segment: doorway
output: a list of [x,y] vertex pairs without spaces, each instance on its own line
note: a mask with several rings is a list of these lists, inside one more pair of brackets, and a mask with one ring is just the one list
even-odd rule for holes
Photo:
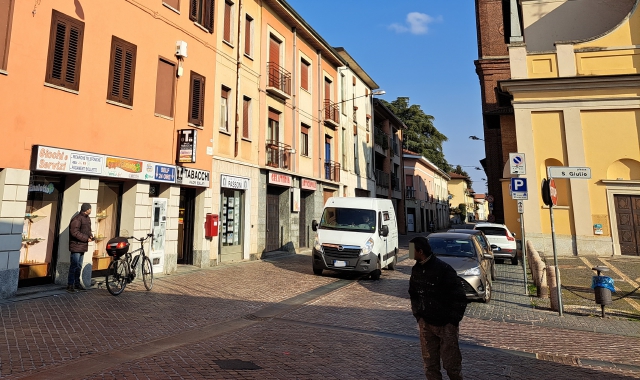
[[[93,232],[96,239],[95,249],[92,254],[92,278],[104,276],[112,258],[106,254],[106,244],[109,239],[120,236],[120,224],[121,202],[123,187],[121,182],[106,182],[100,181],[98,189],[98,198],[95,212],[96,230]],[[129,236],[133,231],[127,231]]]
[[196,190],[192,188],[180,188],[179,216],[178,223],[178,244],[177,249],[178,251],[177,264],[193,265],[193,252],[194,230],[195,201],[196,195]]
[[244,223],[244,190],[228,189],[221,189],[221,214],[220,227],[221,231],[220,236],[221,241],[220,262],[239,261],[243,259],[243,249],[244,233],[243,229]]
[[281,191],[268,187],[267,194],[266,236],[265,249],[268,252],[278,250],[280,247],[280,222],[279,217],[280,207],[279,200]]
[[407,222],[408,232],[415,232],[415,209],[411,208],[410,207],[407,211]]
[[632,255],[636,256],[640,255],[640,251],[638,248],[640,233],[640,196],[624,195],[614,195],[614,199],[620,250],[622,255]]

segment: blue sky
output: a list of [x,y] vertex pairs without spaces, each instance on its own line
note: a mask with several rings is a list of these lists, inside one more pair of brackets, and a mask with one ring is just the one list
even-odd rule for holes
[[286,0],[331,46],[345,48],[386,93],[382,98],[390,102],[401,96],[410,97],[410,104],[419,104],[425,113],[435,116],[435,126],[450,139],[444,145],[444,152],[449,163],[462,165],[472,178],[474,190],[483,194],[486,190],[484,183],[485,173],[474,169],[485,155],[483,141],[472,141],[468,136],[473,135],[483,138],[479,80],[475,72],[474,61],[477,57],[477,47],[474,3],[470,1],[450,0]]

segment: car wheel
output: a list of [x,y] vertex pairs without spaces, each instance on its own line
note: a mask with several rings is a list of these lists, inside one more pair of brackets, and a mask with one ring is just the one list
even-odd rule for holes
[[485,288],[485,294],[483,299],[482,300],[483,303],[489,303],[491,299],[492,295],[492,284],[490,280],[488,279],[486,279]]
[[376,281],[380,279],[381,273],[381,268],[380,261],[378,261],[377,264],[377,269],[371,272],[370,276],[372,280]]
[[517,256],[512,258],[511,259],[511,264],[514,265],[518,265],[518,260]]
[[397,261],[397,252],[396,255],[394,255],[392,262],[390,262],[387,266],[388,269],[390,270],[394,270],[396,269]]
[[496,280],[497,275],[497,271],[495,266],[495,262],[493,261],[492,260],[491,267],[491,280],[494,281]]
[[500,264],[504,263],[503,262],[503,259],[495,259],[495,263]]
[[314,266],[313,271],[313,273],[318,276],[321,276],[323,272],[323,269],[321,268],[315,268]]

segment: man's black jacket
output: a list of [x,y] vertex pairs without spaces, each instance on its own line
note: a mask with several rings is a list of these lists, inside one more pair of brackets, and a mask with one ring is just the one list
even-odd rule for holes
[[427,324],[438,326],[449,324],[458,325],[464,315],[467,303],[465,292],[461,282],[456,272],[451,266],[433,255],[423,264],[418,262],[413,266],[410,280],[409,291],[413,315],[418,321],[421,317]]

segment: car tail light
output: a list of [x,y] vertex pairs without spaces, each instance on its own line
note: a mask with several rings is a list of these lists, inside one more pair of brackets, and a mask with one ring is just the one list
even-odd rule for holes
[[510,234],[508,230],[505,230],[505,234],[508,241],[515,241],[515,240]]

